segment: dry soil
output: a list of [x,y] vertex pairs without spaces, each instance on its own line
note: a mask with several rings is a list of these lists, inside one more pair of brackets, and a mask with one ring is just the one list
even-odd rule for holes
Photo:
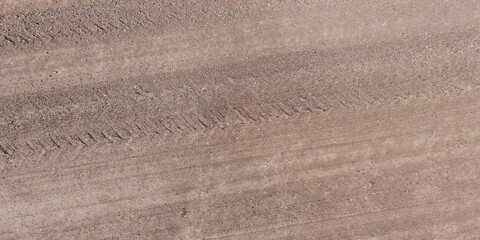
[[144,0],[0,0],[0,239],[480,239],[480,2],[476,0],[217,0],[190,0],[168,1]]

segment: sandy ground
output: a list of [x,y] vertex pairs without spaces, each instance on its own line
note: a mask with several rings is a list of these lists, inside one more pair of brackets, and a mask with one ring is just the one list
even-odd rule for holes
[[473,0],[381,0],[265,1],[243,0],[198,1],[44,0],[0,0],[0,239],[480,239],[480,2]]

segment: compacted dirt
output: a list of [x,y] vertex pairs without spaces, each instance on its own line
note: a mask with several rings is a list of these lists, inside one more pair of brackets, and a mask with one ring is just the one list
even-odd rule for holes
[[167,1],[145,0],[0,0],[0,239],[480,239],[480,2],[476,0],[319,0],[287,1],[273,0]]

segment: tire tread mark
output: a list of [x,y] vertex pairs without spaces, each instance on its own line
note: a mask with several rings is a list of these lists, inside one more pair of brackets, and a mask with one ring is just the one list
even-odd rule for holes
[[212,109],[207,111],[207,114],[218,124],[223,124],[225,121],[225,119],[221,116],[215,108]]
[[269,116],[271,116],[273,118],[278,118],[283,115],[281,111],[276,107],[275,107],[274,103],[272,103],[266,102],[265,105],[267,105],[267,108],[266,108],[268,112]]
[[213,115],[210,114],[208,110],[206,111],[204,111],[201,115],[203,118],[204,119],[208,122],[210,126],[215,126],[221,123],[220,122],[220,121],[216,119]]
[[205,122],[206,120],[206,124],[210,127],[209,128],[215,127],[214,126],[218,125],[218,122],[213,118],[212,117],[209,113],[208,115],[208,111],[203,110],[201,113],[198,113]]
[[6,151],[7,152],[9,157],[11,157],[17,152],[18,146],[17,148],[16,144],[12,143],[13,144],[5,143],[7,144],[3,144],[5,145],[3,146]]
[[111,143],[115,142],[108,136],[109,135],[105,133],[105,130],[101,130],[99,131],[101,136],[101,137],[107,140],[107,142]]
[[241,123],[245,123],[247,120],[247,118],[241,114],[235,106],[228,106],[228,110],[229,108],[231,112],[232,112],[235,119],[236,120],[240,122]]
[[143,121],[148,128],[152,130],[153,133],[157,135],[161,135],[162,133],[160,131],[155,125],[149,118],[145,118],[144,120],[143,118]]
[[52,142],[53,146],[53,147],[58,148],[60,148],[60,146],[57,142],[56,140],[55,142],[55,137],[52,137],[52,135],[50,135],[48,136],[50,141]]
[[[141,118],[131,123],[121,122],[114,126],[106,125],[105,127],[97,126],[93,129],[85,129],[71,132],[67,132],[52,135],[46,134],[36,138],[8,142],[4,141],[0,146],[0,156],[12,157],[17,154],[35,154],[57,149],[76,146],[89,146],[106,141],[111,142],[122,142],[130,138],[140,138],[147,135],[168,136],[165,134],[178,134],[199,131],[203,128],[210,129],[215,127],[223,129],[225,125],[229,126],[258,121],[265,121],[285,115],[290,116],[311,113],[316,114],[335,111],[335,107],[331,105],[350,107],[357,106],[368,107],[378,101],[378,94],[385,94],[380,88],[373,87],[368,89],[361,88],[350,90],[345,94],[333,93],[320,95],[309,94],[309,95],[283,101],[264,102],[260,101],[242,106],[230,104],[215,106],[208,109],[181,114],[148,118]],[[421,94],[417,94],[418,98],[422,101]],[[374,94],[370,91],[380,91]],[[392,104],[398,104],[394,100]]]
[[121,135],[123,134],[120,134],[120,132],[124,132],[125,133],[123,137],[125,140],[129,139],[134,136],[133,135],[128,129],[128,124],[126,123],[122,124],[118,127],[117,133],[118,131],[120,136]]
[[119,18],[118,22],[125,26],[129,29],[131,29],[132,28],[130,24],[122,19],[123,18]]
[[104,27],[103,27],[97,23],[95,23],[91,24],[105,33],[107,33],[107,32]]
[[303,105],[305,110],[310,113],[313,113],[314,112],[314,108],[309,104],[307,99],[303,97],[300,97],[299,100],[299,102]]
[[191,129],[185,121],[181,117],[177,115],[173,115],[172,118],[172,119],[174,122],[178,127],[181,132],[186,132],[191,130]]
[[330,108],[330,107],[320,96],[318,97],[314,95],[311,95],[310,98],[311,98],[313,103],[314,103],[315,108],[316,108],[324,112],[328,111]]
[[14,45],[16,45],[16,41],[7,35],[4,35],[4,39],[8,42],[9,42]]
[[273,105],[279,110],[286,116],[289,117],[294,115],[294,112],[291,110],[280,101],[277,102]]
[[208,121],[205,119],[204,118],[201,114],[195,113],[195,115],[194,113],[195,117],[203,127],[207,129],[210,128]]
[[185,131],[184,128],[180,122],[176,119],[175,115],[172,115],[167,117],[168,121],[172,127],[181,133],[183,133]]
[[79,142],[85,146],[89,146],[88,145],[78,134],[79,133],[74,133],[73,135],[74,139],[78,140]]
[[6,149],[1,143],[0,145],[0,153],[4,154],[5,155],[10,155],[8,151]]
[[224,118],[225,119],[225,123],[226,125],[235,124],[236,120],[236,113],[233,113],[232,109],[228,106],[219,106],[219,111]]
[[34,144],[34,141],[27,140],[26,139],[25,144],[31,151],[33,155],[34,154],[40,152],[41,152],[41,148],[38,147],[38,145]]
[[243,113],[243,116],[246,116],[247,121],[249,119],[255,121],[259,120],[258,119],[257,116],[256,118],[252,112],[251,114],[251,112],[248,108],[244,107],[238,107],[239,112]]
[[162,117],[158,118],[155,122],[159,124],[162,128],[166,130],[170,133],[173,133],[173,131],[165,125],[164,121],[160,118]]
[[294,101],[293,100],[291,97],[290,99],[288,99],[284,101],[283,100],[283,104],[291,109],[294,113],[295,114],[301,114],[302,112],[302,110],[299,104],[298,104]]
[[115,128],[107,126],[104,130],[102,130],[103,133],[111,143],[115,143],[116,142],[121,141],[123,140],[114,129]]
[[38,139],[35,141],[40,148],[40,149],[45,150],[47,148],[43,143],[41,139]]
[[95,142],[99,142],[99,140],[97,140],[91,132],[92,131],[85,131],[86,135]]
[[61,135],[54,135],[53,137],[54,141],[58,147],[59,148],[64,148],[69,146],[67,142],[63,140],[63,136]]
[[25,141],[25,147],[27,148],[27,152],[29,149],[31,153],[30,154],[26,154],[27,156],[31,156],[35,154],[37,152],[33,146],[27,141]]
[[134,122],[130,122],[127,127],[130,129],[131,129],[132,136],[134,136],[136,138],[146,136],[146,135],[143,131],[139,126],[138,127],[135,121]]
[[214,112],[219,115],[223,122],[226,122],[227,120],[225,116],[222,112],[221,110],[223,109],[220,108],[216,108],[212,110]]
[[65,143],[66,141],[67,146],[74,146],[74,145],[68,138],[68,136],[60,136],[60,138],[64,139]]
[[150,131],[147,131],[146,127],[142,124],[142,120],[138,120],[136,121],[131,125],[143,136],[147,136],[149,132]]
[[194,131],[198,129],[197,128],[194,123],[188,115],[184,115],[183,118],[190,128],[192,128]]

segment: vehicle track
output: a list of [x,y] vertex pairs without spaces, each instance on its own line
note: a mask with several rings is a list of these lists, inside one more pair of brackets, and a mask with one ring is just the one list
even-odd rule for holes
[[147,0],[142,0],[134,3],[126,1],[112,1],[86,4],[57,9],[47,9],[24,13],[4,14],[1,18],[2,23],[0,30],[3,36],[0,42],[0,47],[15,47],[36,44],[55,44],[67,40],[87,38],[101,38],[107,36],[113,37],[125,32],[135,32],[139,30],[161,30],[170,25],[183,26],[190,24],[201,24],[206,22],[211,23],[228,21],[238,16],[243,16],[257,12],[272,10],[276,7],[283,4],[282,1],[273,0],[258,2],[232,1],[216,1],[207,3],[202,1],[194,2],[183,1],[167,2],[162,2]]
[[[376,104],[386,106],[404,101],[432,101],[443,99],[451,94],[456,96],[461,95],[466,91],[473,91],[469,88],[460,90],[455,86],[447,86],[448,88],[439,89],[435,92],[428,95],[416,95],[395,92],[395,96],[377,95],[382,89],[376,89],[376,91],[359,89],[347,92],[332,92],[324,94],[309,93],[305,95],[281,101],[271,102],[251,102],[248,106],[222,105],[196,112],[185,113],[181,115],[158,115],[154,117],[138,117],[134,121],[124,122],[118,121],[113,125],[97,124],[93,123],[91,127],[74,131],[69,131],[65,133],[42,133],[40,137],[34,137],[27,140],[12,142],[0,143],[1,154],[5,157],[10,158],[19,155],[45,154],[46,152],[69,147],[87,146],[109,143],[123,143],[131,139],[154,135],[164,137],[173,134],[187,134],[212,128],[222,128],[229,127],[250,122],[265,121],[276,118],[310,114],[316,115],[321,114],[329,114],[335,111],[344,111],[350,108],[360,108],[365,109]],[[477,88],[473,94],[478,94]]]

